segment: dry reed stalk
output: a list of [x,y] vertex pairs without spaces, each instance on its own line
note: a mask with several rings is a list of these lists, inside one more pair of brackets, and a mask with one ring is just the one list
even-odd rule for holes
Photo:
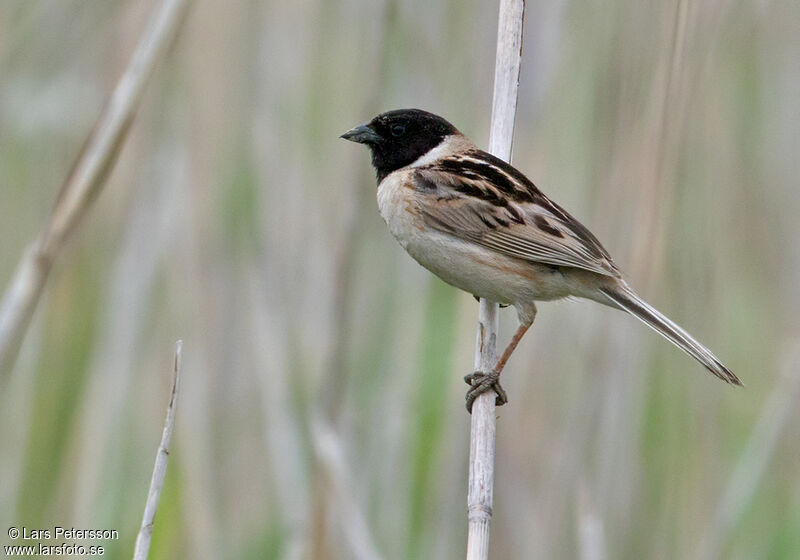
[[54,261],[69,235],[80,223],[86,212],[101,191],[106,178],[113,167],[141,100],[146,84],[156,65],[176,35],[182,17],[188,6],[189,0],[163,0],[151,19],[132,56],[131,60],[79,154],[57,197],[55,205],[47,221],[35,239],[25,250],[0,305],[0,380],[12,369],[20,347]]
[[[468,498],[468,525],[467,560],[482,560],[488,558],[490,523],[492,513],[496,424],[495,409],[495,395],[492,390],[479,396],[472,406]],[[498,157],[510,162],[521,59],[523,22],[525,5],[524,0],[500,0],[495,73],[489,151]],[[497,360],[496,351],[499,309],[496,303],[480,299],[475,362],[476,370],[485,372],[493,369]]]
[[176,344],[172,388],[160,444],[157,453],[140,530],[137,536],[133,558],[135,560],[147,560],[154,524],[154,519],[161,493],[166,473],[171,438],[174,426],[178,393],[180,385],[180,379],[182,356],[182,341],[178,340]]

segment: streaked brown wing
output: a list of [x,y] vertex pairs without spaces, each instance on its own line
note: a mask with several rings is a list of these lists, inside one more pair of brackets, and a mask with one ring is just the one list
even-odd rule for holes
[[607,252],[593,234],[565,211],[549,199],[513,167],[487,153],[476,150],[470,153],[450,157],[414,172],[414,181],[420,211],[428,224],[433,228],[476,243],[505,254],[533,262],[578,268],[609,276],[621,276],[619,271]]

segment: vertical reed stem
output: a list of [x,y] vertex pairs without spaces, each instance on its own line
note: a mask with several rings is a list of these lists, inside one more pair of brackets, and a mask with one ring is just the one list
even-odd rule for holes
[[[486,560],[488,556],[490,530],[489,525],[492,513],[496,424],[494,392],[490,391],[479,396],[474,402],[472,412],[469,470],[468,509],[469,527],[467,549],[467,560]],[[517,99],[522,45],[522,36],[525,0],[500,0],[495,74],[489,151],[500,158],[510,162]],[[491,371],[496,363],[496,346],[498,327],[498,307],[496,303],[481,299],[479,313],[475,365],[477,371]]]
[[177,340],[174,363],[172,387],[164,424],[161,441],[157,452],[140,530],[137,537],[133,556],[133,560],[147,560],[154,526],[154,520],[165,478],[172,434],[174,428],[177,400],[179,391],[182,359],[182,340]]

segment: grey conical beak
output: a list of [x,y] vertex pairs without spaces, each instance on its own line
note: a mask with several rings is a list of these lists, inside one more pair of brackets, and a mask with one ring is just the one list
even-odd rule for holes
[[368,144],[377,142],[380,138],[376,132],[367,123],[355,127],[349,130],[340,136],[340,138],[359,143]]

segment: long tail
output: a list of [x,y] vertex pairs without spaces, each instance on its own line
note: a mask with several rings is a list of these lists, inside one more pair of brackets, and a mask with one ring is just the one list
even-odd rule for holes
[[613,288],[601,288],[601,292],[607,297],[612,305],[630,313],[702,364],[713,374],[724,381],[733,385],[742,386],[741,381],[706,348],[679,326],[647,303],[625,285],[618,285]]

